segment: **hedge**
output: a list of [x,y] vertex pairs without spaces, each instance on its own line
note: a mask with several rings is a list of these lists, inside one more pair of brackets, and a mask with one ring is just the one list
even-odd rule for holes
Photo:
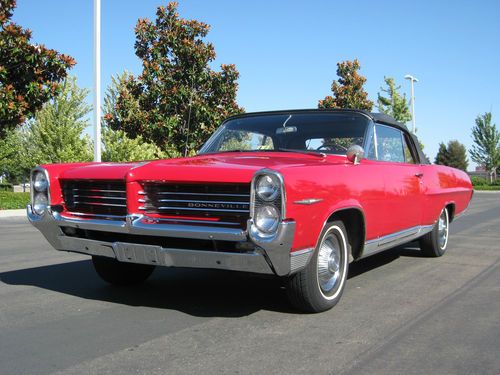
[[7,191],[12,192],[13,190],[13,185],[8,183],[0,183],[0,191]]
[[26,207],[30,200],[30,193],[16,193],[12,192],[0,191],[0,210],[13,209],[22,209]]

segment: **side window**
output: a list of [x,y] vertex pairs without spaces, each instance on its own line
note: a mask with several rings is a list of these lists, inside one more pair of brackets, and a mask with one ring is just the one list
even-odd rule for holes
[[403,137],[404,143],[403,141],[404,152],[405,162],[408,163],[412,164],[416,164],[416,161],[414,156],[413,155],[409,146],[409,141],[406,135]]
[[397,129],[390,127],[382,125],[376,125],[377,148],[378,160],[394,162],[405,162],[405,157],[403,149],[403,140],[401,132]]

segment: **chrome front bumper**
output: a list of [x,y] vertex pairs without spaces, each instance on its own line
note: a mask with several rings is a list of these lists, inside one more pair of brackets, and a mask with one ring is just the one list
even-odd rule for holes
[[[166,266],[220,269],[284,276],[297,271],[306,265],[312,253],[312,249],[306,249],[292,254],[291,250],[295,229],[295,221],[282,222],[273,237],[259,237],[251,219],[248,223],[248,231],[240,229],[206,227],[185,225],[148,223],[143,220],[147,217],[140,215],[128,215],[125,221],[98,220],[69,218],[49,209],[43,216],[34,215],[30,205],[27,206],[27,215],[31,223],[40,230],[51,245],[58,250],[115,258],[120,261],[126,262]],[[147,236],[171,237],[204,240],[242,242],[250,241],[256,245],[255,250],[241,253],[190,249],[181,249],[133,243],[101,241],[65,235],[60,227],[71,227],[79,229]]]

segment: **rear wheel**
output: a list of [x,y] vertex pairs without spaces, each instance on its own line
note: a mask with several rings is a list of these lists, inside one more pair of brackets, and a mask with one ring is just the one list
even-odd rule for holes
[[432,257],[439,257],[443,255],[446,251],[448,242],[449,230],[449,214],[447,208],[444,208],[440,214],[439,218],[433,228],[431,232],[423,236],[420,240],[420,244],[421,250],[425,256]]
[[318,245],[308,265],[301,271],[289,277],[287,292],[291,303],[298,309],[309,312],[320,312],[328,310],[337,304],[341,297],[346,281],[348,270],[348,262],[350,250],[347,238],[347,233],[343,223],[340,221],[335,221],[328,224],[322,231]]
[[123,286],[140,284],[146,280],[151,275],[156,266],[131,263],[120,262],[115,259],[106,257],[94,256],[92,258],[94,267],[98,275],[105,281],[111,284]]

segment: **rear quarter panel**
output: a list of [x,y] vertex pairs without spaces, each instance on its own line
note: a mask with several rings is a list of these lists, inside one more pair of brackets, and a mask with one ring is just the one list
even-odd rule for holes
[[422,165],[423,179],[423,185],[424,205],[422,221],[424,225],[430,225],[435,223],[441,211],[447,204],[454,204],[454,216],[461,214],[468,206],[472,197],[473,191],[472,185],[469,176],[464,172],[454,168],[438,165]]

